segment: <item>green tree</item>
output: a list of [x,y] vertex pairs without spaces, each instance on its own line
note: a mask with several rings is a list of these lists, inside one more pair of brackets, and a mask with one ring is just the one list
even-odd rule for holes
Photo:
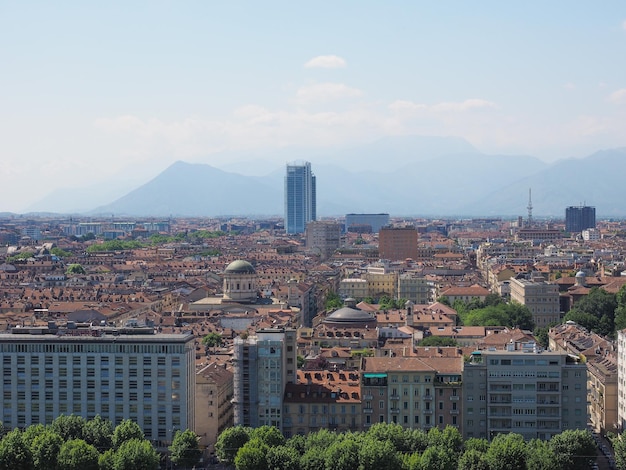
[[64,442],[76,439],[83,439],[86,420],[80,416],[74,415],[59,415],[51,424],[51,430],[57,433],[62,438]]
[[423,453],[420,460],[420,466],[422,470],[456,470],[458,465],[458,454],[447,449],[441,446],[430,446]]
[[267,454],[267,466],[269,470],[300,470],[300,456],[294,447],[280,445],[275,447],[270,447]]
[[527,470],[560,470],[557,457],[554,452],[549,442],[536,439],[534,439],[527,443]]
[[267,470],[267,455],[269,451],[269,447],[258,438],[254,438],[245,443],[239,450],[236,455],[234,460],[235,466],[237,470]]
[[448,337],[432,336],[428,336],[420,341],[417,346],[428,347],[437,347],[458,346],[457,341],[452,338]]
[[72,275],[73,274],[86,274],[86,272],[82,265],[77,263],[71,263],[73,264],[69,264],[66,270],[66,274]]
[[591,456],[596,456],[596,445],[590,432],[586,430],[567,430],[552,437],[549,442],[560,468],[571,470],[586,470],[589,466]]
[[313,447],[304,452],[300,459],[300,466],[301,470],[319,470],[324,468],[325,464],[325,458],[324,449]]
[[59,258],[64,258],[68,257],[72,255],[72,253],[68,251],[66,251],[58,247],[54,247],[50,250],[50,254],[58,257]]
[[395,470],[401,467],[401,460],[398,453],[391,442],[388,440],[381,442],[373,438],[367,436],[360,443],[358,455],[359,463],[359,470]]
[[269,447],[273,447],[285,444],[285,439],[279,429],[273,426],[266,425],[250,430],[250,439],[259,439],[263,443]]
[[333,292],[328,292],[325,302],[325,309],[328,310],[335,310],[339,308],[343,307],[343,303],[341,299],[337,293]]
[[[376,423],[371,426],[367,433],[367,437],[372,438],[380,442],[389,441],[395,450],[401,452],[405,452],[414,451],[411,439],[412,436],[411,431],[405,429],[400,424],[388,423]],[[424,444],[424,449],[427,447]]]
[[33,468],[32,454],[28,445],[23,439],[22,433],[19,429],[15,429],[5,435],[0,442],[0,470],[29,470]]
[[198,442],[198,436],[193,432],[189,430],[177,431],[174,437],[172,444],[169,448],[171,455],[171,460],[176,464],[183,467],[193,467],[198,463],[202,455],[202,451],[199,449]]
[[329,447],[337,438],[336,434],[332,432],[327,429],[321,429],[318,431],[310,434],[306,436],[305,450],[307,451],[311,449],[325,449]]
[[526,446],[523,437],[518,434],[511,433],[509,434],[499,434],[493,439],[485,456],[486,460],[489,465],[490,470],[526,470]]
[[476,449],[469,449],[464,452],[460,457],[458,461],[458,470],[489,470],[489,466],[486,460],[485,453],[480,451]]
[[225,429],[218,437],[215,447],[217,456],[221,461],[230,463],[234,462],[235,457],[239,449],[250,439],[249,430],[241,426],[236,426]]
[[142,440],[145,438],[143,432],[137,423],[129,419],[125,419],[120,424],[115,427],[112,438],[112,444],[114,449],[119,449],[121,445],[125,442],[133,439]]
[[99,453],[92,445],[88,444],[82,439],[72,439],[65,442],[61,447],[58,456],[58,467],[64,470],[98,470]]
[[615,460],[618,469],[623,470],[621,469],[626,469],[626,440],[623,435],[618,435],[612,442],[615,455]]
[[155,470],[159,468],[159,456],[150,442],[144,439],[132,438],[123,442],[115,452],[113,459],[114,470]]
[[99,415],[96,415],[95,417],[85,423],[84,428],[84,440],[98,449],[108,449],[112,447],[112,438],[114,429],[111,421],[103,418]]
[[221,347],[223,343],[222,335],[216,332],[212,332],[202,337],[202,344],[207,348],[213,347],[211,348]]
[[[588,324],[578,323],[589,329],[594,329],[594,331],[601,335],[608,336],[614,334],[615,326],[615,314],[618,307],[618,300],[616,294],[612,294],[600,288],[595,287],[590,290],[588,295],[580,299],[566,316],[566,319],[576,321],[570,314],[582,313],[589,315],[581,317],[583,321],[588,322]],[[589,316],[596,317],[596,322],[592,325]]]
[[325,451],[325,470],[358,470],[359,464],[359,446],[352,437],[344,436],[342,440],[337,440]]
[[98,462],[99,470],[115,470],[115,451],[112,449],[108,449],[102,453],[99,457]]
[[34,464],[33,468],[36,470],[54,470],[58,468],[58,456],[61,448],[64,442],[62,438],[56,433],[50,430],[45,430],[44,432],[38,435],[31,441],[30,448]]
[[476,450],[482,453],[486,453],[489,447],[489,443],[486,439],[482,438],[468,438],[464,443],[464,448],[467,452],[467,450]]

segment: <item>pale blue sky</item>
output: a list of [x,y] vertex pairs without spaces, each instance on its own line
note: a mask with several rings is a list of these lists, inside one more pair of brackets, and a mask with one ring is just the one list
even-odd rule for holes
[[547,160],[586,155],[596,150],[626,145],[626,1],[519,1],[441,2],[319,1],[311,2],[243,1],[18,2],[0,0],[0,142],[2,155],[0,195],[0,210],[18,211],[56,187],[83,186],[89,181],[111,181],[113,177],[145,181],[179,159],[222,166],[228,163],[212,155],[220,151],[269,149],[287,146],[343,146],[368,142],[383,136],[413,134],[463,137],[485,153],[528,154]]

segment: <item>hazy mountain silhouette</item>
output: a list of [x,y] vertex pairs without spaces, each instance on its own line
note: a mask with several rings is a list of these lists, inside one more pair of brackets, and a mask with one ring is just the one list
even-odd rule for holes
[[[533,215],[563,217],[566,206],[584,204],[596,206],[598,216],[626,217],[626,208],[618,194],[622,184],[622,175],[626,173],[626,148],[601,151],[582,159],[568,159],[549,164],[530,156],[483,155],[462,139],[436,138],[429,145],[428,138],[411,136],[380,139],[374,143],[319,155],[319,161],[307,157],[315,153],[293,154],[283,149],[281,155],[293,157],[285,161],[309,159],[317,178],[318,216],[333,216],[353,212],[386,212],[398,216],[526,216],[529,191],[532,187]],[[226,171],[204,164],[179,162],[173,164],[151,180],[110,203],[89,211],[89,215],[144,216],[283,216],[284,164],[261,162],[262,176],[247,176],[231,171]],[[51,207],[43,201],[32,210],[42,211],[69,212],[65,207]],[[376,154],[379,158],[377,165],[365,166]]]

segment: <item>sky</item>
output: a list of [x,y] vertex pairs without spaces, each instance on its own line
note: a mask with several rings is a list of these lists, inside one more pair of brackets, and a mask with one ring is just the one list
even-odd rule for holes
[[[388,135],[459,136],[488,154],[527,154],[549,161],[585,156],[602,149],[626,146],[626,1],[608,0],[599,3],[580,0],[540,1],[324,1],[109,1],[105,2],[0,0],[0,211],[19,212],[55,190],[95,186],[111,198],[122,188],[146,182],[177,160],[227,167],[234,155],[292,147],[337,148],[367,143]],[[282,153],[276,166],[285,164]]]

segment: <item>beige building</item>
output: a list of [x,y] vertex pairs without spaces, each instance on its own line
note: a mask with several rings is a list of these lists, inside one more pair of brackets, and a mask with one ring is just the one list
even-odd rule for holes
[[232,404],[233,392],[233,375],[231,371],[225,368],[225,364],[210,363],[196,372],[195,415],[196,426],[195,431],[199,439],[198,444],[207,454],[214,451],[214,446],[220,433],[225,429],[233,425],[233,408]]
[[613,354],[609,354],[603,357],[596,357],[587,361],[587,373],[588,409],[590,422],[594,430],[599,433],[604,434],[609,431],[614,432],[618,432],[618,377],[617,356]]
[[397,298],[409,300],[416,304],[428,304],[432,299],[431,287],[428,280],[426,278],[407,273],[398,275]]
[[511,300],[526,306],[532,314],[534,323],[538,327],[545,327],[552,323],[558,323],[560,320],[560,307],[558,286],[536,278],[532,280],[511,278],[510,282],[511,296]]
[[342,298],[353,298],[357,300],[362,300],[368,296],[368,284],[367,280],[358,278],[348,278],[340,281],[339,294]]

